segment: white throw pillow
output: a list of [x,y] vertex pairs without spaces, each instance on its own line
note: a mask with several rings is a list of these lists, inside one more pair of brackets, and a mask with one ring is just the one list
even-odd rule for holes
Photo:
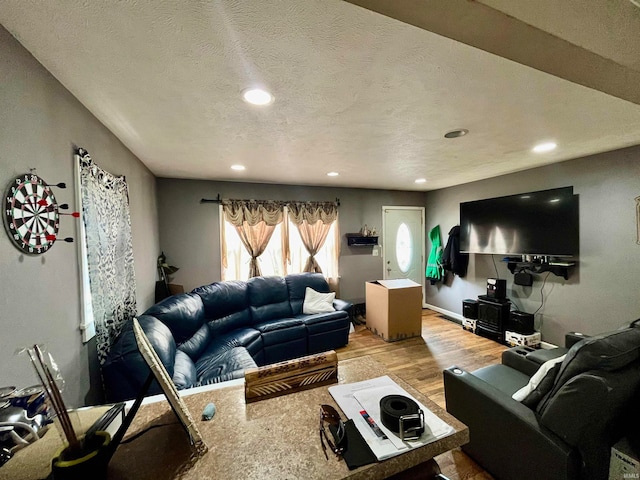
[[511,398],[521,402],[536,388],[551,369],[558,363],[562,362],[566,355],[566,354],[559,357],[549,360],[542,365],[538,370],[530,379],[529,383],[514,393]]
[[312,314],[336,311],[333,306],[333,301],[335,298],[335,292],[327,293],[320,293],[307,286],[305,292],[305,297],[303,305],[303,314]]

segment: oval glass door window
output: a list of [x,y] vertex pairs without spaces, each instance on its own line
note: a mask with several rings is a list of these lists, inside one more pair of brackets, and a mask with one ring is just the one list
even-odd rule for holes
[[396,256],[398,267],[403,273],[407,273],[410,267],[413,247],[410,232],[408,226],[403,222],[398,228],[396,236]]

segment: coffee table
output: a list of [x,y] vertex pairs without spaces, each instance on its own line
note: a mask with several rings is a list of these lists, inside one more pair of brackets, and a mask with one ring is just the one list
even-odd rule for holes
[[[454,428],[453,433],[441,439],[384,461],[371,464],[350,471],[344,461],[332,455],[326,460],[319,441],[319,404],[330,404],[337,407],[326,386],[247,404],[245,404],[243,380],[180,392],[194,419],[198,419],[208,402],[214,402],[217,408],[216,416],[209,422],[197,420],[197,425],[210,450],[200,459],[193,458],[187,436],[163,395],[148,398],[137,413],[125,439],[134,439],[119,446],[109,464],[108,479],[158,480],[179,478],[192,479],[380,479],[405,474],[404,478],[429,478],[430,474],[439,471],[433,457],[469,442],[468,428],[405,382],[388,372],[381,364],[366,356],[338,362],[339,383],[351,383],[387,375],[434,413]],[[51,459],[63,444],[53,427],[43,439],[18,452],[0,471],[0,480],[34,480],[46,477],[50,471]],[[80,418],[86,429],[105,411],[105,407],[84,409]],[[152,427],[136,439],[132,436]]]
[[218,412],[210,422],[198,421],[198,427],[209,448],[208,454],[193,462],[187,438],[166,401],[144,405],[140,409],[129,430],[128,437],[151,426],[169,424],[151,429],[132,442],[120,445],[109,465],[109,478],[128,479],[174,479],[178,474],[187,479],[276,479],[380,479],[389,477],[422,464],[433,465],[433,457],[467,443],[469,439],[468,428],[399,378],[392,375],[379,363],[367,356],[339,362],[339,383],[351,383],[385,375],[392,377],[398,384],[455,429],[450,435],[426,445],[381,462],[374,463],[350,471],[344,461],[332,455],[326,460],[319,441],[318,422],[319,404],[336,405],[326,386],[248,404],[244,401],[244,388],[241,384],[183,397],[194,418],[198,417],[209,402],[215,403]]

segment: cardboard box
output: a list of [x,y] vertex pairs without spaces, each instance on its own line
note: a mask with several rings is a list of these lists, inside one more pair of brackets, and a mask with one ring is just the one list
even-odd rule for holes
[[422,323],[421,319],[422,313],[422,285],[407,279],[397,279],[395,280],[379,280],[366,283],[366,320],[367,328],[387,341],[395,341],[413,337],[421,336]]
[[620,479],[636,479],[640,478],[640,461],[628,438],[624,438],[614,444],[611,450],[611,456],[609,474],[609,480]]
[[462,322],[462,326],[464,330],[467,330],[473,333],[477,332],[476,331],[476,324],[477,320],[465,318],[463,318]]
[[528,335],[517,333],[515,332],[505,331],[505,342],[512,347],[519,346],[526,346],[536,348],[540,348],[541,340],[541,334],[538,332]]

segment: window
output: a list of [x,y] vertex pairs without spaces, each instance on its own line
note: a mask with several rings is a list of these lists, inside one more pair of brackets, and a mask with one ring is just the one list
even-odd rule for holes
[[[332,224],[324,244],[315,256],[324,276],[328,278],[338,278],[339,234],[336,220]],[[289,220],[289,235],[290,265],[287,266],[287,273],[299,273],[303,271],[309,254],[303,243],[296,225]]]
[[[222,280],[247,280],[249,276],[250,263],[251,257],[242,243],[238,234],[234,226],[229,221],[224,221],[225,234],[227,257],[227,267],[223,267]],[[282,247],[282,224],[279,224],[275,229],[273,234],[263,254],[258,259],[263,276],[275,275],[280,277],[285,275]]]
[[[267,276],[271,275],[284,276],[290,273],[303,273],[309,254],[302,240],[297,227],[289,218],[286,206],[285,208],[285,222],[287,222],[287,232],[283,227],[283,222],[277,225],[269,242],[263,253],[258,259],[262,275]],[[249,276],[249,264],[251,257],[242,243],[234,226],[229,221],[223,221],[221,228],[224,228],[224,235],[221,241],[225,243],[227,260],[226,265],[222,267],[222,280],[247,280]],[[315,256],[324,276],[328,278],[338,278],[339,236],[339,230],[337,219],[332,224],[326,239],[323,245]],[[285,245],[289,248],[289,262],[285,262],[284,253]],[[221,208],[221,218],[225,217]]]

